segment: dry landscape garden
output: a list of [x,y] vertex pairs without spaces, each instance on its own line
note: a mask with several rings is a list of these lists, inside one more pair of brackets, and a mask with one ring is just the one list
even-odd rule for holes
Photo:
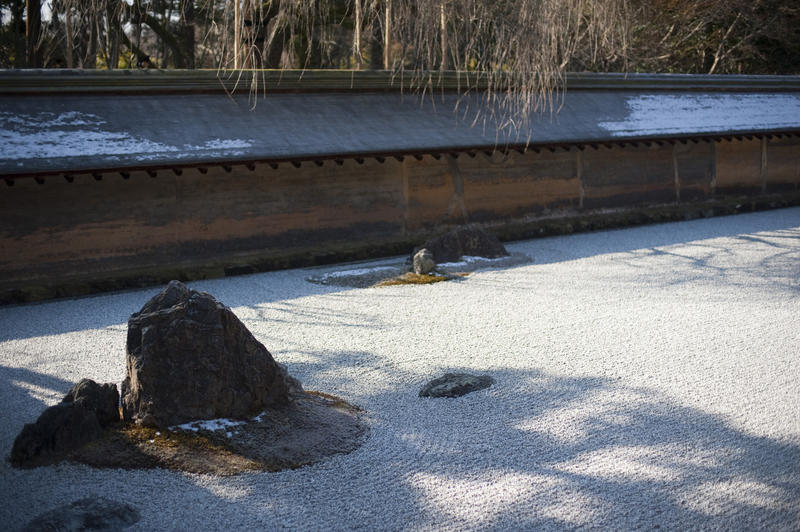
[[[800,517],[797,357],[800,292],[800,210],[793,208],[759,213],[508,243],[509,252],[531,256],[531,264],[475,271],[462,280],[423,285],[351,288],[309,282],[307,278],[337,271],[375,268],[404,259],[257,274],[190,284],[220,299],[306,390],[320,390],[354,406],[367,431],[357,449],[296,469],[260,473],[230,460],[224,472],[183,472],[166,463],[155,469],[144,461],[98,467],[69,462],[29,469],[2,463],[3,521],[15,530],[45,512],[81,499],[100,497],[135,508],[139,519],[131,529],[392,529],[647,528],[792,529]],[[120,384],[126,374],[127,321],[158,288],[0,309],[4,419],[2,446],[9,453],[18,432],[54,404],[81,378]],[[447,372],[491,376],[492,386],[455,398],[418,397],[423,385]],[[151,438],[138,440],[140,457],[153,457],[194,432],[144,429]],[[238,427],[199,431],[209,446],[236,441]],[[175,385],[187,384],[192,376],[179,373]],[[229,476],[234,465],[250,471]]]
[[429,0],[198,0],[0,0],[0,437],[0,523],[7,530],[796,530],[800,524],[800,8],[780,0],[607,0]]

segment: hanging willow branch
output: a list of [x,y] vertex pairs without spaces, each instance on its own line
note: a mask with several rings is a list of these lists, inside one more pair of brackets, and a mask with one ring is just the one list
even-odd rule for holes
[[404,57],[398,66],[416,89],[421,90],[435,87],[436,81],[434,71],[448,69],[451,64],[456,71],[476,74],[465,78],[467,91],[483,86],[483,118],[512,134],[522,133],[533,115],[557,110],[564,87],[565,69],[577,48],[591,49],[593,54],[623,53],[626,42],[626,0],[606,0],[602,2],[591,2],[584,0],[524,0],[487,2],[480,0],[444,0],[425,2],[395,0],[395,36],[403,42]]
[[[501,129],[523,131],[531,116],[557,110],[562,95],[565,70],[573,57],[624,56],[627,45],[627,3],[634,0],[165,0],[53,0],[60,35],[64,35],[66,63],[71,65],[73,58],[86,56],[90,65],[99,52],[105,58],[106,68],[115,68],[124,46],[128,64],[152,64],[159,67],[193,68],[198,50],[203,53],[199,65],[215,64],[221,76],[243,80],[253,96],[266,87],[264,69],[361,68],[366,64],[391,71],[404,87],[429,96],[443,77],[455,71],[463,82],[464,103],[480,101],[482,117]],[[78,13],[90,13],[84,25]]]
[[[360,68],[362,59],[362,35],[382,36],[383,66],[403,79],[403,84],[422,94],[432,91],[441,79],[437,73],[454,70],[464,74],[464,88],[467,94],[482,94],[482,117],[501,129],[522,132],[533,115],[557,110],[563,93],[565,69],[575,52],[623,56],[627,41],[626,0],[517,0],[513,1],[457,0],[289,0],[256,3],[251,0],[238,0],[241,17],[235,18],[232,13],[237,2],[227,2],[225,21],[238,26],[222,32],[239,40],[226,45],[227,54],[220,70],[253,69],[280,66],[319,67],[337,36],[329,31],[340,22],[336,17],[349,17],[354,21],[351,33],[353,66]],[[276,66],[272,49],[282,49],[281,64]],[[258,88],[258,75],[250,78],[251,92]],[[371,26],[362,33],[361,21]]]

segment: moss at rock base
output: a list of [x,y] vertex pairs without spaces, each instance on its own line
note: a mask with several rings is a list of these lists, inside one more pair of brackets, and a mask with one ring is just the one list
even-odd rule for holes
[[103,436],[65,455],[49,457],[31,466],[44,466],[64,461],[81,463],[99,468],[144,469],[160,468],[195,473],[227,476],[249,471],[277,471],[310,465],[332,455],[352,452],[362,444],[368,431],[362,410],[337,397],[319,392],[306,392],[287,405],[269,409],[256,418],[235,427],[224,430],[162,430],[129,423],[118,423],[106,429]]

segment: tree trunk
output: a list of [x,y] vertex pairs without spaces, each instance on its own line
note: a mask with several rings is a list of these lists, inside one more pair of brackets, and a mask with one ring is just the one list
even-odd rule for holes
[[[163,14],[164,24],[150,12],[146,9],[142,8],[137,1],[133,7],[139,9],[139,22],[147,25],[159,38],[162,45],[161,54],[165,64],[167,56],[166,50],[169,49],[173,56],[174,63],[177,68],[186,68],[187,62],[187,58],[184,53],[186,49],[183,43],[183,35],[177,35],[170,31],[167,21],[171,18],[171,11]],[[158,62],[158,55],[155,60]],[[192,46],[192,51],[194,50],[194,46]]]
[[742,13],[739,12],[730,26],[722,37],[720,41],[719,45],[713,58],[713,62],[711,66],[708,70],[708,74],[713,74],[721,58],[725,43],[727,39],[733,30],[737,23],[741,17]]
[[234,69],[241,69],[241,32],[242,26],[241,5],[241,0],[234,0],[234,44],[233,48],[234,58]]
[[[135,57],[137,62],[145,58],[149,58],[148,54],[143,51],[136,43],[132,42],[123,31],[121,35],[121,39],[122,43]],[[146,68],[146,66],[140,66],[140,68]]]
[[181,16],[183,54],[185,62],[185,68],[195,69],[195,27],[194,0],[182,0],[180,18]]
[[285,26],[280,25],[280,21],[278,16],[280,12],[280,2],[276,0],[270,3],[269,9],[265,12],[260,12],[260,17],[259,26],[266,29],[265,39],[264,59],[263,68],[281,68],[281,61],[287,39],[287,31]]
[[119,34],[122,30],[120,26],[120,19],[119,0],[109,0],[106,6],[106,67],[110,70],[117,68],[119,57],[119,48],[120,38]]
[[99,35],[100,13],[95,13],[90,16],[90,25],[91,23],[89,41],[87,48],[87,57],[84,63],[84,67],[91,69],[96,69],[97,65],[97,59]]
[[355,66],[357,70],[362,70],[361,41],[361,20],[362,16],[361,9],[361,0],[354,0],[355,5],[354,22],[354,28],[353,51]]
[[41,32],[41,4],[40,0],[26,0],[26,46],[27,68],[42,68],[42,56],[39,47],[39,43]]
[[24,17],[26,6],[25,0],[19,0],[11,3],[11,17],[12,33],[14,40],[14,60],[13,64],[14,68],[24,68],[26,65],[26,23]]
[[72,25],[71,0],[65,0],[65,44],[66,64],[67,68],[71,69],[74,68],[73,51],[73,42]]
[[447,37],[446,16],[445,7],[445,0],[440,1],[440,11],[441,55],[440,71],[448,70],[448,61],[447,50],[448,46]]
[[322,64],[322,47],[320,37],[321,31],[319,25],[314,19],[320,12],[320,4],[319,0],[314,0],[314,9],[311,16],[310,29],[311,33],[308,40],[308,48],[305,59],[306,63],[304,68],[310,68],[312,69],[321,68]]
[[391,18],[392,0],[386,0],[386,6],[384,26],[384,51],[383,66],[385,70],[390,70],[392,66],[391,63],[390,51],[391,45]]
[[379,20],[380,16],[376,12],[375,17],[371,24],[370,53],[369,70],[381,70],[383,67],[383,57],[384,51],[381,30],[381,26]]

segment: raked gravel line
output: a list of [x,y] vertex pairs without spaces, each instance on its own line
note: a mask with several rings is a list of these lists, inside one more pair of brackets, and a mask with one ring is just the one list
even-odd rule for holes
[[[372,433],[360,449],[299,470],[221,478],[164,471],[95,470],[74,464],[20,471],[0,463],[0,528],[18,529],[41,512],[85,496],[98,495],[134,504],[143,518],[130,530],[556,529],[560,528],[800,530],[800,207],[761,213],[518,242],[507,247],[535,259],[530,265],[474,273],[464,280],[421,286],[352,289],[308,283],[307,276],[333,271],[338,267],[284,271],[189,284],[224,301],[306,388],[337,394],[367,410]],[[157,289],[0,309],[0,453],[7,456],[16,433],[82,377],[118,382],[123,380],[126,321]],[[416,392],[428,380],[447,371],[486,373],[497,379],[493,387],[456,399],[420,399]]]

